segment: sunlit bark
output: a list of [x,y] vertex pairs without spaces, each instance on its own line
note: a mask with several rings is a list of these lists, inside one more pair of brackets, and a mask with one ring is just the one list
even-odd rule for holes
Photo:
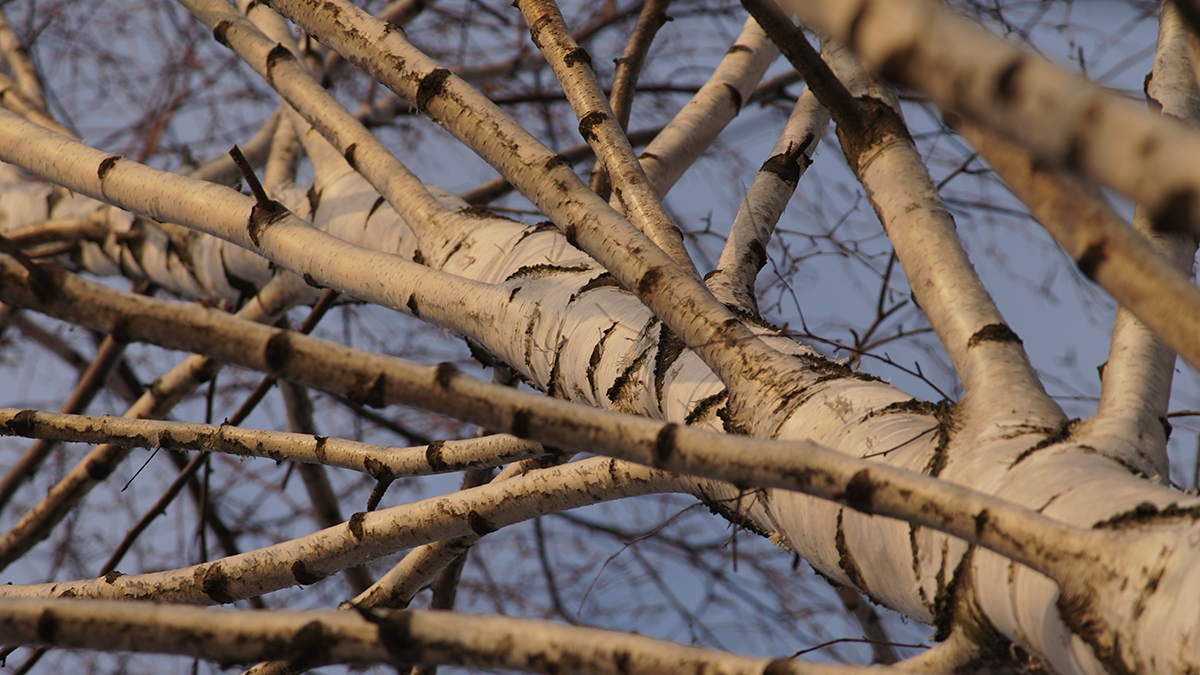
[[[1162,427],[1173,357],[1158,339],[1200,364],[1194,327],[1200,297],[1186,281],[1187,239],[1157,245],[1175,260],[1173,271],[1141,236],[1164,226],[1196,229],[1199,193],[1186,154],[1200,148],[1200,138],[984,35],[933,1],[792,3],[803,19],[826,33],[823,71],[806,71],[810,84],[748,192],[714,276],[701,282],[660,198],[738,111],[775,56],[776,44],[800,68],[822,66],[785,15],[748,1],[759,21],[750,20],[720,66],[638,160],[597,78],[554,3],[524,0],[525,16],[610,179],[615,203],[591,191],[562,155],[552,151],[470,84],[419,50],[400,29],[342,0],[273,0],[244,18],[223,1],[184,0],[209,30],[273,87],[285,103],[253,142],[270,193],[254,196],[115,156],[56,132],[10,30],[0,22],[0,48],[22,97],[0,114],[0,158],[59,187],[6,172],[0,205],[13,236],[0,257],[0,301],[116,337],[195,353],[126,414],[158,418],[223,362],[255,369],[293,382],[286,395],[290,424],[300,433],[0,410],[0,428],[9,435],[103,443],[0,542],[0,565],[10,565],[45,535],[133,447],[200,448],[309,463],[304,476],[323,530],[238,555],[172,570],[0,587],[0,642],[189,653],[201,633],[218,643],[257,643],[262,649],[199,652],[226,661],[292,658],[280,645],[319,631],[333,646],[310,662],[460,663],[550,672],[660,672],[662,668],[705,665],[710,672],[768,672],[801,670],[791,662],[694,653],[690,648],[545,625],[522,636],[497,626],[502,620],[345,613],[241,619],[219,629],[190,611],[132,609],[82,599],[225,604],[316,581],[406,548],[420,547],[356,600],[364,608],[405,606],[423,583],[477,540],[505,526],[575,507],[672,491],[694,495],[737,523],[800,555],[824,576],[933,627],[942,645],[906,664],[915,670],[1011,671],[1045,665],[1062,675],[1109,672],[1153,674],[1200,669],[1196,598],[1200,589],[1200,501],[1164,487],[1168,470]],[[758,317],[754,283],[777,221],[825,129],[826,114],[965,393],[961,401],[925,402],[797,343]],[[862,68],[920,90],[962,122],[961,131],[1086,272],[1144,322],[1122,312],[1095,419],[1070,422],[1046,391],[970,261],[890,88]],[[407,100],[489,163],[550,220],[530,226],[469,207],[440,188],[425,185],[321,86],[271,7]],[[268,322],[322,285],[467,337],[485,364],[513,370],[543,394],[485,383],[449,365],[425,366],[244,320]],[[400,451],[317,436],[299,384],[373,406],[408,404],[512,435]],[[495,480],[459,492],[341,519],[323,467],[366,471],[384,487],[398,477],[511,464]],[[1189,39],[1168,7],[1149,93],[1166,114],[1189,118],[1197,98]],[[123,274],[187,296],[234,300],[258,294],[236,317],[212,308],[125,294],[74,273]],[[86,238],[70,269],[35,263],[15,247]],[[1126,192],[1143,202],[1135,234],[1099,198],[1093,180]],[[300,146],[315,172],[311,190],[290,186]],[[108,622],[113,634],[92,633],[86,626]],[[557,465],[573,452],[601,455]],[[231,172],[210,162],[203,178]]]

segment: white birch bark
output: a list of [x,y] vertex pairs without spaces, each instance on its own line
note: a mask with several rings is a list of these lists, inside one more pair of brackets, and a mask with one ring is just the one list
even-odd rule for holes
[[715,270],[706,276],[706,283],[718,299],[734,304],[746,312],[757,315],[758,307],[755,292],[755,281],[758,273],[767,261],[766,246],[797,185],[807,168],[829,121],[829,115],[807,87],[799,98],[769,157],[755,176],[731,226],[730,233]]
[[682,645],[628,633],[550,624],[508,617],[473,616],[414,610],[387,616],[341,612],[271,612],[268,616],[139,603],[44,601],[14,601],[0,609],[0,631],[25,642],[88,649],[184,654],[231,664],[278,657],[304,669],[334,663],[387,663],[403,669],[417,664],[449,664],[550,674],[566,671],[599,675],[651,675],[685,669],[716,675],[850,675],[902,673],[898,670],[747,657]]
[[[1138,440],[1133,444],[1141,450],[1141,454],[1159,459],[1158,471],[1167,476],[1165,452],[1167,425],[1163,423],[1167,413],[1176,358],[1169,345],[1191,345],[1193,341],[1168,339],[1172,330],[1148,321],[1161,313],[1180,314],[1184,303],[1176,301],[1169,308],[1133,313],[1128,302],[1118,309],[1109,356],[1104,372],[1105,383],[1099,404],[1095,433],[1125,435]],[[1152,110],[1158,106],[1163,114],[1175,117],[1195,127],[1200,121],[1200,91],[1196,82],[1194,57],[1196,40],[1186,28],[1173,2],[1161,2],[1159,34],[1153,69],[1146,84],[1146,94]],[[1173,269],[1185,277],[1191,276],[1196,250],[1196,239],[1188,234],[1164,234],[1154,232],[1144,209],[1137,209],[1134,216],[1133,228],[1148,239],[1151,246],[1167,260],[1167,269]],[[1187,290],[1193,289],[1189,279]]]
[[943,110],[962,114],[1028,147],[1043,161],[1072,170],[1128,196],[1147,209],[1157,231],[1200,230],[1200,169],[1190,160],[1200,152],[1200,140],[1182,125],[1138,109],[1122,98],[1063,70],[992,35],[936,0],[850,0],[788,0],[803,22],[838,38],[856,52],[868,68],[927,95]]
[[489,468],[544,455],[545,451],[538,444],[505,434],[490,435],[475,439],[440,441],[426,446],[396,448],[310,434],[271,431],[230,426],[104,416],[73,415],[0,408],[0,433],[63,442],[90,443],[108,443],[130,448],[163,449],[220,452],[242,457],[262,457],[283,461],[297,461],[367,473],[380,480],[391,478],[458,472],[476,468]]
[[[993,411],[974,405],[928,405],[769,334],[761,340],[579,181],[570,170],[458,80],[411,48],[399,33],[362,18],[347,4],[335,18],[300,0],[278,1],[288,15],[406,96],[496,165],[567,234],[456,212],[438,238],[420,237],[348,164],[310,138],[307,145],[318,171],[311,226],[291,215],[256,220],[254,199],[185,181],[85,148],[6,114],[0,127],[0,155],[79,192],[225,238],[317,281],[462,332],[551,394],[667,422],[618,414],[478,383],[448,367],[421,367],[158,301],[117,302],[111,292],[66,274],[53,274],[54,298],[40,297],[28,268],[0,259],[0,293],[6,301],[135,339],[198,352],[377,404],[412,403],[545,442],[656,466],[653,470],[598,458],[531,473],[519,479],[360,517],[303,538],[194,568],[42,586],[0,587],[0,596],[131,596],[208,605],[307,582],[406,546],[475,534],[543,512],[635,494],[683,488],[710,500],[754,487],[739,518],[806,557],[819,571],[917,619],[932,622],[951,647],[923,664],[964,663],[983,669],[1047,663],[1058,673],[1187,672],[1200,664],[1195,597],[1200,584],[1200,501],[1167,490],[1114,459],[1138,450],[1126,435],[1098,435],[1046,412],[1045,399],[1019,400],[1030,392],[1020,361],[992,352],[969,359],[970,337],[987,303],[937,310],[960,372],[997,371]],[[878,210],[907,252],[916,279],[929,279],[944,300],[966,276],[963,259],[945,277],[919,248],[922,227],[942,230],[941,244],[954,241],[930,194],[924,208],[892,218],[890,206]],[[907,203],[883,171],[863,181],[878,186],[877,202]],[[920,163],[909,157],[871,162],[924,177]],[[781,440],[771,441],[690,429],[684,422]],[[860,17],[859,29],[881,33],[872,11]],[[681,471],[711,480],[682,479],[658,469]],[[28,637],[32,618],[13,628]],[[247,266],[266,264],[246,253]]]
[[[56,484],[38,504],[24,514],[12,529],[0,536],[0,568],[6,567],[40,541],[49,536],[54,526],[61,520],[128,455],[130,448],[105,441],[96,447]],[[163,416],[196,388],[213,377],[222,364],[200,355],[193,355],[161,377],[124,413],[127,418],[151,418]],[[271,321],[299,302],[308,294],[299,279],[287,273],[278,276],[237,313],[246,320]],[[117,298],[117,306],[130,308],[125,298]]]

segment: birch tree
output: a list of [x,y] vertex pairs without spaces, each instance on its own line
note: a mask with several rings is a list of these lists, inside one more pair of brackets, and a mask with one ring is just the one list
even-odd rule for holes
[[[1200,294],[1189,279],[1200,229],[1200,92],[1195,81],[1200,7],[1188,1],[1132,8],[1129,17],[1158,24],[1143,94],[1109,88],[1072,36],[1066,60],[1052,61],[1054,9],[922,0],[744,0],[743,6],[692,2],[559,6],[552,0],[485,3],[182,0],[130,8],[117,19],[86,5],[6,6],[0,16],[0,295],[17,393],[0,413],[0,433],[26,440],[5,450],[0,547],[0,639],[32,669],[46,649],[177,655],[280,674],[340,663],[430,672],[440,664],[541,673],[782,673],[917,672],[1189,673],[1200,669],[1200,499],[1172,484],[1168,443],[1175,358],[1200,365]],[[1119,304],[1095,402],[1064,402],[999,308],[1003,301],[975,267],[1000,254],[963,243],[982,212],[1035,220],[1083,277]],[[800,287],[822,252],[873,276],[865,324],[810,327]],[[842,603],[837,613],[868,648],[798,657],[753,633],[823,635],[816,601]],[[80,375],[62,405],[55,378],[21,362],[49,348]],[[679,213],[736,191],[737,206],[702,229]],[[721,133],[742,122],[774,145],[755,158]],[[937,346],[948,375],[888,356]],[[683,566],[708,578],[679,597],[672,575]],[[138,34],[130,54],[90,36]],[[631,610],[590,594],[654,597]],[[875,604],[932,628],[900,629]],[[900,647],[898,638],[926,632],[931,643]],[[962,149],[958,167],[945,168],[945,146]],[[1058,33],[1074,36],[1069,5]],[[657,559],[636,543],[654,536]],[[557,547],[587,540],[573,557]]]

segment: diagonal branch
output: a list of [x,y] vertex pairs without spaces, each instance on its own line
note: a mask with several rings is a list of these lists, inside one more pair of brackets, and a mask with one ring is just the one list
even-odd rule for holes
[[1200,231],[1200,165],[1193,160],[1200,154],[1200,136],[1182,125],[1138,109],[1123,98],[1004,41],[957,14],[944,3],[934,0],[790,0],[788,6],[798,12],[804,22],[846,43],[870,69],[927,95],[943,112],[955,112],[1022,144],[1043,162],[1075,172],[1126,195],[1145,208],[1155,231]]
[[[1120,306],[1117,310],[1108,360],[1103,371],[1103,384],[1094,433],[1111,434],[1130,439],[1130,446],[1155,459],[1150,475],[1169,476],[1165,452],[1169,426],[1164,423],[1168,410],[1177,350],[1186,353],[1180,347],[1191,342],[1181,335],[1164,344],[1164,337],[1175,332],[1159,324],[1169,315],[1178,321],[1181,314],[1195,314],[1197,310],[1187,311],[1181,297],[1172,303],[1169,311],[1157,312],[1152,308],[1162,300],[1157,293],[1148,305]],[[1158,42],[1152,71],[1146,83],[1146,96],[1152,110],[1158,109],[1195,127],[1200,123],[1200,90],[1197,86],[1194,55],[1197,43],[1194,33],[1185,27],[1173,2],[1167,0],[1161,4]],[[1167,234],[1154,232],[1145,209],[1139,208],[1134,212],[1133,229],[1146,237],[1152,249],[1163,257],[1166,269],[1175,271],[1188,282],[1187,286],[1174,285],[1186,293],[1191,293],[1191,273],[1196,251],[1196,238],[1189,233]],[[1116,248],[1117,256],[1126,251]]]
[[398,668],[440,664],[502,669],[549,675],[566,672],[594,675],[653,675],[684,670],[712,675],[891,675],[905,671],[888,668],[870,668],[748,656],[688,646],[635,634],[508,617],[411,610],[386,616],[371,612],[255,612],[215,610],[163,605],[93,601],[23,600],[6,603],[0,613],[0,635],[17,644],[48,644],[78,648],[190,655],[227,664],[265,659],[283,659],[298,670],[336,663],[388,663]]
[[699,275],[685,248],[679,231],[670,220],[647,178],[591,67],[591,56],[574,41],[556,4],[551,0],[521,0],[518,4],[530,29],[533,41],[542,50],[567,96],[579,122],[579,132],[594,150],[599,164],[603,165],[612,184],[614,197],[627,217],[676,263],[698,281]]
[[331,437],[244,428],[225,424],[217,425],[105,416],[70,415],[0,407],[0,434],[67,442],[96,443],[107,442],[125,447],[160,448],[181,451],[207,450],[242,457],[259,457],[316,464],[367,473],[377,478],[431,475],[498,466],[539,456],[545,453],[539,445],[506,434],[492,435],[475,439],[440,441],[430,445],[407,448],[393,448]]
[[720,63],[697,93],[672,119],[640,156],[645,171],[658,195],[665,196],[694,162],[711,147],[716,138],[750,101],[752,94],[779,51],[753,19],[748,19],[734,43],[722,58]]
[[891,516],[943,532],[985,547],[1053,577],[1085,560],[1096,565],[1102,558],[1101,534],[1071,527],[998,498],[906,470],[839,454],[812,442],[769,441],[713,432],[587,407],[487,383],[463,375],[451,364],[428,367],[335,345],[306,336],[216,314],[209,309],[141,298],[113,302],[114,291],[63,272],[52,272],[56,285],[52,300],[41,300],[27,286],[28,274],[20,265],[0,259],[0,300],[55,316],[69,316],[93,330],[112,331],[117,324],[128,341],[151,341],[165,347],[208,354],[214,358],[283,377],[305,385],[382,406],[398,403],[417,406],[558,447],[603,454],[651,466],[745,486],[780,488],[835,501],[865,514]]
[[[129,453],[128,448],[105,443],[95,448],[56,484],[36,506],[25,514],[11,530],[0,537],[0,568],[5,567],[49,535],[52,527],[62,520],[90,490],[110,474]],[[202,383],[212,378],[222,364],[205,357],[193,355],[157,381],[125,413],[125,417],[161,417],[185,396]],[[299,281],[292,275],[281,275],[238,312],[247,319],[271,319],[291,307],[297,295]],[[129,303],[144,296],[129,295],[109,290],[113,307],[130,307]],[[71,319],[77,319],[88,312],[82,305],[70,313]],[[119,324],[110,324],[110,329],[122,332]]]
[[[1063,421],[1063,413],[1043,389],[1016,334],[1007,325],[966,254],[949,211],[943,203],[897,108],[867,92],[848,91],[842,81],[869,82],[853,58],[842,49],[827,50],[833,68],[827,67],[801,32],[772,0],[744,0],[746,6],[806,80],[835,120],[844,155],[865,189],[907,275],[909,285],[947,353],[967,392],[963,404],[987,417],[1004,409],[1006,415],[1053,425]],[[1023,401],[1019,407],[999,403],[1015,398]]]
[[766,251],[776,225],[808,166],[829,121],[829,113],[807,87],[797,101],[768,158],[757,173],[740,206],[715,270],[706,277],[706,282],[716,297],[752,315],[759,314],[755,291],[755,281],[767,258]]
[[[622,130],[627,132],[633,100],[641,70],[650,47],[660,28],[671,19],[666,12],[671,0],[647,0],[643,4],[637,21],[627,41],[621,56],[616,61],[613,83],[609,97],[613,113]],[[602,199],[609,199],[611,185],[602,165],[596,164],[589,185]]]
[[[711,295],[704,286],[681,269],[652,242],[587,188],[569,167],[485,97],[411,45],[401,32],[387,27],[345,0],[276,0],[271,3],[285,15],[354,62],[447,129],[501,173],[555,223],[573,245],[577,245],[603,265],[622,286],[632,291],[728,384],[754,390],[777,383],[780,366],[766,367],[779,356]],[[757,364],[749,371],[746,364]]]
[[518,522],[558,511],[641,495],[692,491],[695,479],[600,457],[537,471],[519,478],[369,513],[355,514],[349,522],[292,540],[211,562],[175,570],[50,584],[0,586],[0,597],[63,597],[138,600],[200,605],[223,604],[298,585],[310,585],[342,570],[420,544],[474,535],[482,536]]

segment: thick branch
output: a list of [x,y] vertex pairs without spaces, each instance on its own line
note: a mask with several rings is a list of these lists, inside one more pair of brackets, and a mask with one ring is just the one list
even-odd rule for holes
[[1084,559],[1099,563],[1101,547],[1094,536],[993,497],[915,473],[833,452],[809,442],[768,441],[711,432],[586,407],[473,380],[448,363],[431,368],[335,345],[306,336],[213,314],[213,310],[141,298],[113,303],[109,296],[116,292],[66,273],[54,272],[55,292],[43,300],[28,287],[28,272],[20,265],[0,259],[0,300],[54,315],[70,316],[88,328],[110,332],[119,324],[125,338],[199,353],[380,406],[398,403],[413,405],[558,447],[609,455],[655,467],[749,486],[782,488],[836,501],[864,513],[900,518],[977,543],[1052,576]]

